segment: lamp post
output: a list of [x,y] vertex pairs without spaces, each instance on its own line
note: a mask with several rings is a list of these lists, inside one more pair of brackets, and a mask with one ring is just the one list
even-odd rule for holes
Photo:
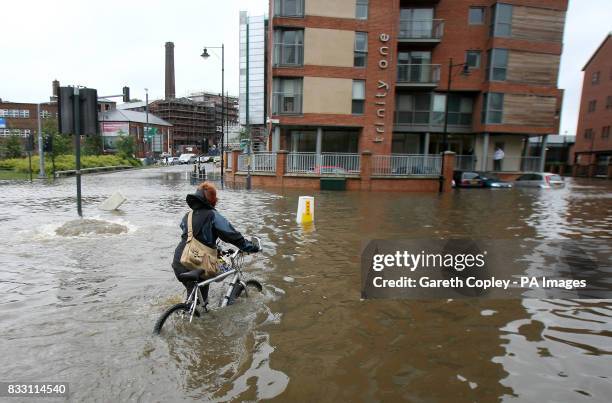
[[[224,78],[224,43],[219,47],[209,47],[212,49],[221,49],[222,56],[221,60],[222,64],[222,77],[221,100],[222,106],[221,129],[221,150],[220,154],[221,162],[221,187],[223,190],[224,180],[224,148],[225,126],[225,101]],[[210,56],[208,52],[207,47],[204,47],[201,57],[206,60]]]
[[[150,157],[153,153],[153,149],[152,140],[149,136],[149,124],[148,103],[148,88],[145,88],[145,107],[146,121],[146,125],[144,133],[144,139],[151,143],[150,146],[150,151],[146,157]],[[148,158],[147,161],[148,163]]]
[[[453,64],[453,59],[450,57],[448,67],[448,76],[447,91],[445,101],[445,110],[443,132],[443,143],[442,152],[445,153],[448,149],[448,125],[449,105],[449,101],[451,92],[452,82],[452,72],[455,67],[464,67],[462,72],[465,76],[469,74],[469,67],[467,63]],[[444,154],[442,157],[439,191],[442,192],[443,188],[444,180]]]

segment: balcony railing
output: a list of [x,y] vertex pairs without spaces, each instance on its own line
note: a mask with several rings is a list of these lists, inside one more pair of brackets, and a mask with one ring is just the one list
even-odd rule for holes
[[295,44],[276,43],[274,46],[274,66],[303,66],[303,44]]
[[251,158],[251,165],[250,170],[253,172],[257,172],[276,173],[276,153],[270,152],[262,152],[260,153],[254,153],[249,156],[248,154],[243,154],[239,155],[238,162],[238,171],[244,172],[248,171],[248,167],[249,157]]
[[541,157],[505,157],[497,162],[491,158],[488,158],[487,163],[486,170],[496,172],[539,172],[541,167]]
[[477,160],[476,156],[472,155],[456,155],[455,160],[455,169],[459,170],[468,171],[473,171],[477,169],[476,164]]
[[298,153],[289,153],[287,157],[287,173],[312,175],[321,176],[337,176],[354,175],[360,173],[360,155],[349,153],[325,153],[321,154],[311,153]]
[[424,84],[435,85],[440,81],[440,65],[434,64],[410,64],[398,63],[398,83]]
[[376,155],[372,157],[372,175],[377,176],[439,176],[441,173],[442,157],[438,155],[420,155],[398,154],[391,155]]
[[273,114],[302,114],[302,94],[273,93]]
[[400,25],[399,40],[415,40],[422,41],[426,40],[433,41],[440,41],[444,33],[444,20],[438,19],[418,20],[404,19],[400,21]]

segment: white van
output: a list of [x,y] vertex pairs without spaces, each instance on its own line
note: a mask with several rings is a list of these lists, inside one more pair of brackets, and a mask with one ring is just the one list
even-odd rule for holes
[[196,154],[190,153],[183,153],[185,154],[181,154],[178,160],[178,164],[188,164],[196,159]]

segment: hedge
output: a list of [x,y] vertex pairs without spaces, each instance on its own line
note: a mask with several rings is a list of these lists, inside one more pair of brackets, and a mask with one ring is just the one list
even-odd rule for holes
[[[112,166],[127,165],[135,167],[141,166],[141,162],[136,159],[130,159],[124,158],[114,155],[101,155],[97,156],[81,156],[81,168],[88,168],[105,167]],[[22,173],[29,173],[29,167],[28,158],[21,158],[19,159],[12,159],[0,160],[0,169],[11,170]],[[75,159],[74,155],[62,155],[55,158],[55,171],[75,170]],[[51,158],[45,158],[45,171],[50,175],[53,169]],[[39,160],[38,156],[32,156],[32,171],[38,172]]]

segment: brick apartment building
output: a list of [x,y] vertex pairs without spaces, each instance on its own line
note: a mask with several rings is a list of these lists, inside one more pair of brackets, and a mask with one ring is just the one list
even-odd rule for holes
[[610,137],[610,129],[612,122],[612,32],[605,39],[583,69],[584,77],[579,119],[576,137],[574,175],[583,176],[607,176],[612,177],[612,171],[609,167],[612,163],[612,141]]
[[[0,99],[0,137],[4,137],[14,135],[25,137],[38,134],[37,104],[32,103],[10,102],[3,102]],[[57,118],[57,104],[53,102],[41,103],[41,115],[42,119]]]
[[[494,168],[492,157],[497,147],[504,149],[505,157],[498,171],[513,172],[540,169],[540,158],[527,157],[530,137],[540,136],[545,144],[545,136],[558,132],[562,93],[557,87],[558,74],[568,0],[334,0],[272,0],[270,4],[271,19],[268,40],[267,84],[270,149],[312,153],[359,153],[368,150],[375,154],[438,154],[443,151],[446,104],[448,107],[448,149],[457,153],[457,165],[467,161],[470,168],[489,171]],[[450,92],[448,87],[450,58],[453,62]],[[602,71],[602,79],[608,79],[608,71]]]

